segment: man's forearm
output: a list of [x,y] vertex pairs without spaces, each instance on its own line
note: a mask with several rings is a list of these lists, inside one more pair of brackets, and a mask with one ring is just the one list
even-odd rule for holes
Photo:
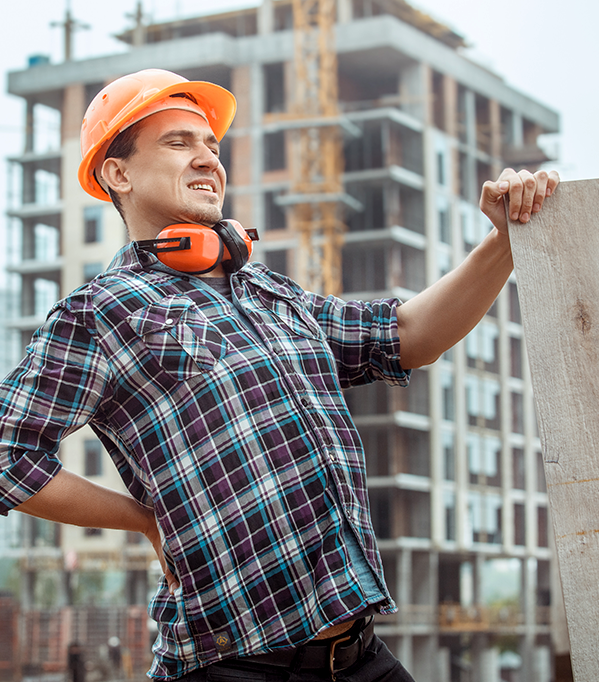
[[152,511],[142,507],[129,495],[100,486],[82,477],[63,469],[45,486],[36,494],[20,505],[16,509],[31,515],[53,521],[85,527],[93,527],[125,530],[146,533],[151,525],[154,515]]
[[490,307],[503,287],[513,268],[509,239],[506,235],[493,230],[481,244],[472,251],[462,264],[430,287],[397,309],[402,363],[403,368],[413,368],[432,363],[444,352],[453,346],[473,329]]
[[16,508],[19,511],[41,518],[57,522],[79,526],[124,530],[143,533],[153,546],[166,578],[171,594],[178,588],[179,583],[168,567],[163,554],[160,535],[154,511],[141,506],[129,495],[100,486],[82,477],[63,469],[37,493]]

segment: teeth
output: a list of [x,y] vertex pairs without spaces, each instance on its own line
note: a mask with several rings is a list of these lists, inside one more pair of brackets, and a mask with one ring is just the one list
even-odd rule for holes
[[213,189],[210,185],[206,184],[192,184],[194,185],[189,185],[190,189],[195,190],[199,189],[206,190],[211,192],[214,190]]

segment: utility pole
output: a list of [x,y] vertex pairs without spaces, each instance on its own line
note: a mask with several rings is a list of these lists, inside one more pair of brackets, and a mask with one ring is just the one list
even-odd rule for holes
[[80,30],[89,30],[91,26],[78,21],[72,17],[70,5],[70,0],[67,3],[64,22],[51,22],[50,27],[61,27],[64,31],[63,53],[65,62],[71,61],[73,54],[73,39],[75,31]]
[[125,13],[126,18],[133,20],[135,22],[132,31],[132,47],[141,47],[145,42],[145,27],[144,23],[145,15],[144,16],[142,1],[138,0],[136,5],[136,9],[134,13]]

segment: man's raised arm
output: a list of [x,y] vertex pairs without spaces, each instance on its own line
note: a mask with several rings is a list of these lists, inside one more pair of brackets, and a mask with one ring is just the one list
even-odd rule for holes
[[526,223],[532,214],[541,210],[545,199],[553,193],[559,182],[559,175],[555,172],[538,171],[534,175],[527,171],[516,172],[506,168],[495,182],[487,181],[482,188],[480,207],[496,228],[478,245],[458,267],[427,289],[397,309],[402,364],[404,368],[415,368],[434,362],[443,353],[469,333],[483,317],[498,295],[513,269],[513,264],[505,214],[504,196],[508,198],[510,219]]

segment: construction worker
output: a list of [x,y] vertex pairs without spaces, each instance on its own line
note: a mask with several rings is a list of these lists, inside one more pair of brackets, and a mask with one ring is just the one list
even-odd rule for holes
[[[165,573],[149,609],[159,628],[150,676],[160,680],[307,680],[400,681],[413,679],[373,632],[373,615],[397,611],[385,583],[369,513],[363,449],[340,390],[378,380],[397,386],[408,385],[409,369],[431,363],[475,326],[495,299],[513,268],[502,199],[507,195],[514,218],[526,223],[560,182],[556,174],[504,171],[498,180],[484,185],[480,205],[496,227],[457,269],[403,306],[396,300],[348,302],[303,291],[297,284],[257,263],[248,263],[253,242],[240,225],[222,220],[226,175],[219,158],[219,143],[236,113],[234,96],[214,84],[190,81],[163,70],[147,70],[115,80],[94,98],[83,121],[80,183],[90,195],[115,203],[133,240],[120,250],[106,272],[56,304],[28,347],[27,356],[0,386],[0,512],[16,509],[50,520],[87,527],[115,528],[144,533],[156,550]],[[92,426],[114,461],[129,493],[110,491],[63,469],[57,454],[61,439],[86,423]]]

